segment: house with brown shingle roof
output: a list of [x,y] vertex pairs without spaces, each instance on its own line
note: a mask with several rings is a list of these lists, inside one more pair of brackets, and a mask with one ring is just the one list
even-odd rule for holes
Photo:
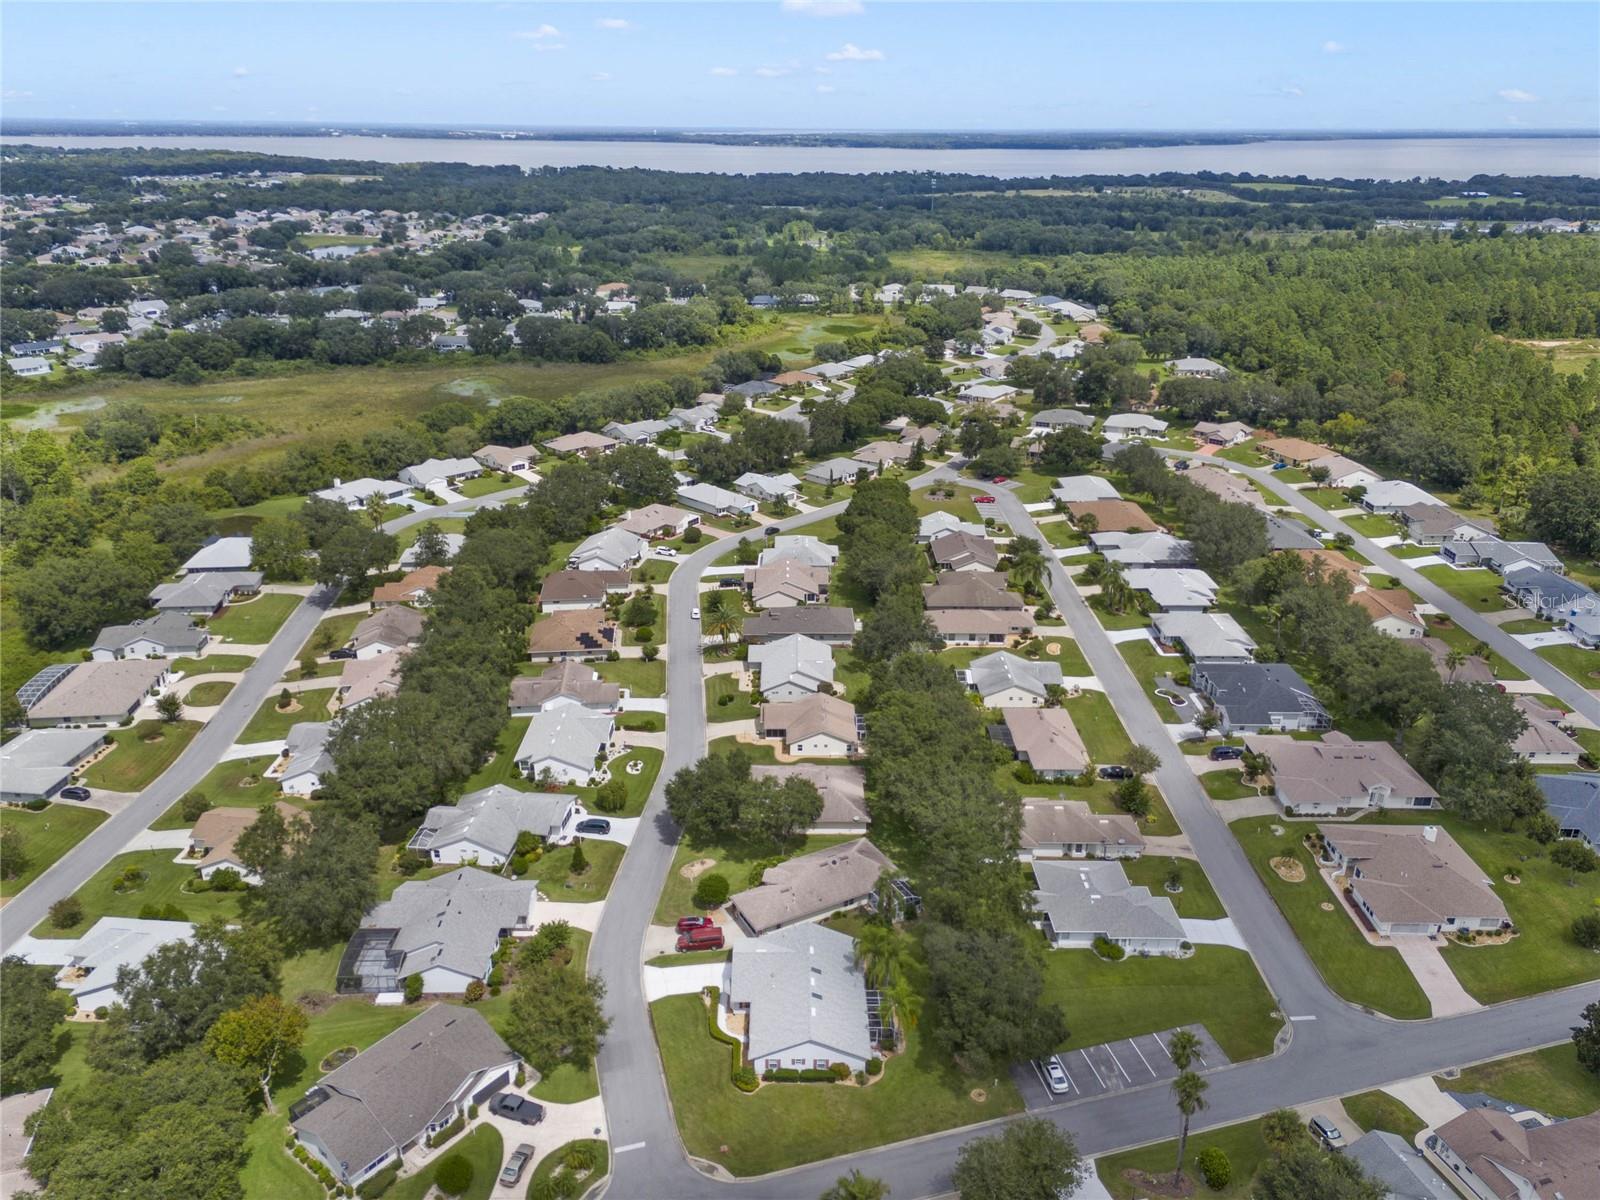
[[936,568],[942,572],[969,572],[978,571],[993,572],[999,562],[1000,554],[995,544],[987,538],[959,530],[941,534],[930,541],[929,548]]
[[[201,814],[190,831],[185,858],[191,860],[201,878],[209,880],[216,871],[227,868],[235,871],[245,883],[253,886],[260,883],[260,877],[248,869],[239,858],[235,847],[238,839],[261,815],[262,807],[214,807]],[[308,817],[304,810],[280,800],[272,805],[288,826],[307,823]]]
[[801,699],[763,704],[760,709],[759,728],[761,736],[783,740],[787,753],[797,756],[829,758],[846,758],[860,751],[860,734],[854,705],[836,697],[819,693]]
[[1276,460],[1294,466],[1304,466],[1316,460],[1336,453],[1329,447],[1295,437],[1279,437],[1265,440],[1259,444],[1259,450]]
[[617,711],[623,691],[618,685],[605,681],[592,668],[577,662],[569,661],[553,665],[536,677],[519,675],[513,678],[510,685],[509,706],[513,716],[527,716],[565,704],[577,704],[596,711],[607,712]]
[[547,440],[542,444],[554,454],[572,454],[585,458],[590,458],[605,454],[620,444],[616,439],[589,431],[580,431]]
[[879,879],[885,872],[894,870],[894,864],[867,839],[861,838],[790,859],[766,869],[759,885],[734,894],[729,901],[729,911],[748,933],[757,937],[773,930],[821,918],[871,901]]
[[539,600],[540,608],[546,612],[603,607],[608,596],[624,594],[631,590],[632,582],[631,572],[627,570],[589,570],[567,569],[549,573],[542,580]]
[[376,609],[392,605],[409,604],[425,607],[431,603],[432,594],[449,571],[447,567],[434,565],[422,567],[407,573],[401,580],[381,585],[373,590],[372,603]]
[[1508,912],[1483,871],[1445,830],[1436,825],[1318,825],[1324,844],[1323,859],[1344,873],[1350,899],[1375,932],[1384,937],[1412,935],[1432,936],[1458,930],[1495,931],[1509,923]]
[[1101,814],[1092,812],[1084,801],[1050,801],[1030,799],[1023,802],[1018,856],[1023,862],[1038,858],[1079,858],[1126,859],[1140,857],[1146,845],[1134,819],[1124,814]]
[[1071,522],[1078,526],[1084,517],[1091,518],[1096,531],[1149,532],[1159,532],[1163,528],[1155,523],[1137,503],[1118,499],[1067,502],[1066,507]]
[[1425,637],[1427,630],[1426,624],[1416,610],[1416,600],[1405,588],[1375,589],[1369,587],[1355,593],[1350,599],[1368,613],[1374,628],[1387,636],[1407,639]]
[[792,777],[804,779],[816,788],[822,800],[823,806],[818,818],[805,832],[809,834],[849,834],[858,835],[866,833],[870,823],[870,813],[865,794],[865,777],[863,768],[854,765],[811,763],[751,766],[751,776],[756,779],[773,779],[781,784]]
[[1314,742],[1279,736],[1247,736],[1244,743],[1250,752],[1267,757],[1276,799],[1293,814],[1330,816],[1371,809],[1425,809],[1437,804],[1440,795],[1410,765],[1390,743],[1379,741],[1355,741],[1337,730]]
[[830,571],[824,567],[814,566],[794,558],[783,558],[766,565],[745,568],[744,583],[753,604],[764,609],[791,607],[824,602],[830,589]]
[[615,646],[616,628],[601,608],[558,611],[540,615],[529,630],[528,647],[530,659],[537,662],[591,661],[602,658]]
[[1600,1176],[1600,1112],[1547,1125],[1521,1123],[1511,1114],[1495,1108],[1473,1108],[1439,1127],[1426,1138],[1426,1148],[1439,1157],[1456,1181],[1481,1200],[1574,1200],[1597,1195],[1596,1181]]
[[1016,758],[1030,767],[1037,778],[1048,780],[1076,778],[1089,766],[1090,758],[1083,740],[1066,710],[1059,708],[1018,708],[1003,710],[1004,725],[990,727],[991,736],[1012,749]]

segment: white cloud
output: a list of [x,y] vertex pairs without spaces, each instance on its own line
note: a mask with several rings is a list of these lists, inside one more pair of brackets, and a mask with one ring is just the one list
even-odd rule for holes
[[232,75],[237,78],[242,78],[250,75],[251,71],[247,66],[241,65],[233,68]]
[[731,77],[737,75],[737,69],[731,67],[721,66],[716,66],[709,70],[709,75],[720,77]]
[[1334,40],[1327,40],[1322,45],[1322,49],[1324,53],[1331,54],[1339,54],[1347,52],[1349,48],[1344,44]]
[[512,37],[523,40],[544,40],[561,36],[559,29],[549,24],[541,24],[537,28],[514,32]]
[[753,74],[758,77],[763,78],[776,78],[785,76],[791,73],[791,69],[786,67],[761,66],[753,70]]
[[1292,97],[1302,97],[1304,94],[1304,90],[1297,86],[1285,86],[1279,89],[1281,95]]
[[883,51],[876,49],[865,49],[847,41],[840,50],[827,54],[827,58],[831,61],[883,61],[887,57]]
[[634,26],[627,19],[611,17],[597,19],[595,23],[597,28],[608,30],[621,31],[631,30]]
[[0,94],[0,99],[9,100],[16,100],[32,98],[34,94],[31,90],[13,89],[4,89]]
[[861,14],[864,10],[861,0],[781,0],[781,10],[787,13],[823,18],[857,15]]
[[1499,90],[1498,95],[1502,100],[1513,103],[1532,103],[1538,101],[1539,97],[1531,92],[1518,88],[1507,88]]
[[824,94],[832,93],[836,90],[833,85],[818,83],[815,89],[817,93]]
[[613,78],[609,72],[594,72],[591,76],[592,81],[597,82],[604,82],[609,81]]
[[567,47],[565,43],[538,42],[534,45],[534,49],[539,52],[564,51]]

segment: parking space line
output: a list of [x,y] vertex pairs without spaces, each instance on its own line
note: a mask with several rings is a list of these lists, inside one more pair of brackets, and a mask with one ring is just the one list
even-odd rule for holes
[[1103,1047],[1127,1082],[1131,1083],[1131,1078],[1114,1053],[1109,1044],[1103,1044]]
[[1167,1047],[1161,1040],[1159,1033],[1151,1035],[1167,1057],[1171,1062],[1171,1054]]
[[1089,1065],[1091,1070],[1094,1074],[1101,1088],[1105,1089],[1106,1085],[1104,1079],[1102,1078],[1087,1054],[1086,1050],[1079,1050],[1085,1062]]
[[1058,1056],[1058,1060],[1067,1076],[1070,1085],[1076,1094],[1081,1095],[1085,1094],[1082,1085],[1072,1076],[1068,1065],[1070,1060],[1069,1056]]
[[1135,1042],[1131,1037],[1128,1042],[1134,1049],[1147,1069],[1154,1079],[1156,1073]]

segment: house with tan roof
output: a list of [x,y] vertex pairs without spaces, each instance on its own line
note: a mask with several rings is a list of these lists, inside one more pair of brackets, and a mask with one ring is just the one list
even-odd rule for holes
[[1227,447],[1235,446],[1249,440],[1253,435],[1253,430],[1248,424],[1237,421],[1220,423],[1212,421],[1198,421],[1193,428],[1193,433],[1197,440],[1205,444]]
[[799,757],[844,758],[860,753],[861,735],[854,705],[834,696],[818,693],[801,699],[762,704],[757,727],[761,736],[781,740],[787,753]]
[[40,727],[69,724],[112,725],[132,716],[148,697],[166,687],[172,660],[140,658],[51,665],[33,676],[16,694],[30,725]]
[[812,763],[760,764],[751,766],[752,779],[774,779],[781,784],[791,778],[802,778],[816,787],[824,806],[817,819],[805,832],[812,835],[832,834],[861,835],[866,833],[870,824],[870,812],[865,793],[865,774],[863,768],[855,765]]
[[1314,742],[1278,736],[1247,736],[1245,748],[1268,759],[1274,795],[1286,811],[1298,815],[1334,816],[1373,809],[1427,809],[1437,804],[1440,795],[1409,765],[1392,744],[1380,741],[1355,741],[1337,730]]
[[1349,583],[1352,593],[1358,593],[1366,589],[1369,585],[1364,575],[1362,565],[1336,550],[1319,548],[1314,550],[1306,549],[1289,550],[1285,552],[1299,557],[1306,566],[1308,576],[1314,569],[1318,570],[1324,579],[1342,577]]
[[1350,599],[1369,614],[1373,627],[1387,636],[1406,639],[1426,637],[1427,626],[1416,608],[1415,598],[1405,588],[1377,589],[1367,587],[1355,593]]
[[602,658],[616,645],[616,627],[602,609],[583,608],[541,614],[534,622],[528,634],[528,649],[530,660],[537,662],[591,661]]
[[1013,751],[1017,760],[1027,765],[1038,779],[1053,781],[1078,777],[1089,766],[1090,758],[1083,740],[1066,710],[1059,708],[1017,708],[1002,710],[1003,724],[990,727],[990,736]]
[[432,594],[438,587],[442,579],[450,570],[446,567],[434,565],[419,568],[406,574],[401,580],[381,585],[373,590],[372,603],[375,608],[404,604],[425,607],[432,603]]
[[649,539],[681,537],[690,526],[701,524],[701,516],[673,506],[661,504],[650,504],[634,510],[618,523],[618,527],[636,535]]
[[1279,462],[1298,467],[1306,466],[1318,459],[1335,454],[1330,447],[1295,437],[1278,437],[1264,440],[1258,447],[1262,452]]
[[1022,596],[1008,590],[1008,581],[1005,575],[988,571],[950,572],[934,583],[922,585],[925,608],[930,609],[962,609],[1019,610],[1025,607]]
[[1084,527],[1084,521],[1087,517],[1094,531],[1119,531],[1127,533],[1160,532],[1162,528],[1137,503],[1119,499],[1068,502],[1065,507],[1070,520],[1075,526]]
[[619,708],[623,690],[617,685],[606,681],[593,669],[579,662],[569,661],[550,666],[537,677],[521,675],[514,676],[510,684],[509,706],[513,716],[528,716],[567,704],[574,704],[599,712],[615,712]]
[[355,651],[357,660],[369,659],[401,649],[413,647],[420,641],[425,623],[423,614],[407,606],[399,605],[382,608],[362,620],[355,628],[347,646]]
[[1311,461],[1305,469],[1319,474],[1325,470],[1327,474],[1321,485],[1342,490],[1357,487],[1367,487],[1381,480],[1381,476],[1363,465],[1337,453],[1331,453]]
[[766,869],[758,886],[733,894],[727,908],[745,931],[755,938],[776,929],[818,919],[872,902],[878,881],[884,872],[894,870],[894,864],[867,839],[861,838],[790,859]]
[[[201,878],[209,880],[216,871],[226,868],[235,871],[245,883],[253,886],[260,883],[260,877],[246,867],[237,854],[236,843],[241,834],[258,819],[263,809],[251,807],[214,807],[201,814],[190,831],[185,860],[191,860]],[[271,805],[290,827],[308,823],[308,814],[303,810],[280,800]]]
[[910,444],[901,442],[877,441],[866,444],[854,452],[851,457],[854,461],[868,465],[876,471],[880,471],[889,466],[905,465],[912,458],[913,448]]
[[754,606],[765,609],[791,607],[825,602],[830,588],[830,573],[827,568],[811,565],[796,558],[785,557],[766,565],[745,568],[743,576],[745,587]]
[[1472,1108],[1429,1133],[1424,1144],[1444,1165],[1460,1188],[1479,1200],[1572,1200],[1597,1194],[1596,1181],[1600,1176],[1600,1112],[1549,1124],[1523,1124],[1513,1115],[1492,1107]]
[[345,661],[337,690],[340,712],[348,711],[374,699],[395,695],[400,686],[402,665],[409,651],[402,650],[386,655]]
[[1509,923],[1508,912],[1483,871],[1445,830],[1435,825],[1359,825],[1319,825],[1325,861],[1344,875],[1350,899],[1374,931],[1384,937],[1419,935],[1431,937],[1454,931],[1497,931]]
[[1023,861],[1045,858],[1130,859],[1141,856],[1146,844],[1134,819],[1124,814],[1101,814],[1092,812],[1085,801],[1051,801],[1027,798],[1022,805],[1022,820],[1018,857]]
[[632,573],[627,570],[594,570],[566,569],[547,574],[542,579],[539,600],[540,609],[545,612],[599,608],[604,606],[609,596],[627,594],[632,588]]
[[620,444],[616,439],[590,431],[581,431],[546,440],[542,445],[556,455],[565,455],[569,454],[584,458],[593,458],[607,453]]
[[1526,727],[1511,742],[1515,755],[1535,765],[1576,766],[1584,753],[1583,746],[1561,727],[1568,717],[1562,710],[1549,707],[1530,696],[1515,697],[1514,705],[1526,720]]
[[508,473],[528,470],[538,456],[537,450],[531,445],[511,447],[489,444],[478,449],[472,456],[487,469]]
[[1483,518],[1466,518],[1443,504],[1419,503],[1405,505],[1389,514],[1404,527],[1407,540],[1423,545],[1439,545],[1448,540],[1470,540],[1475,537],[1496,535],[1492,523]]
[[1201,465],[1192,467],[1183,475],[1189,482],[1209,492],[1225,502],[1261,507],[1263,502],[1260,494],[1246,481],[1228,471],[1214,466]]
[[983,646],[1000,646],[1013,645],[1032,637],[1035,627],[1032,615],[1026,609],[929,608],[926,615],[941,639],[952,645]]

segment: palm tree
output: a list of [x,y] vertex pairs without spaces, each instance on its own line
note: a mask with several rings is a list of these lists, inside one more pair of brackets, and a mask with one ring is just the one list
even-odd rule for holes
[[923,996],[913,988],[903,976],[896,979],[890,987],[883,992],[883,997],[894,1014],[898,1026],[906,1030],[911,1030],[917,1027],[923,1003]]
[[886,1200],[890,1193],[888,1186],[878,1179],[862,1175],[859,1170],[853,1170],[849,1175],[839,1177],[835,1183],[821,1195],[820,1200]]
[[1306,1129],[1300,1118],[1294,1111],[1287,1109],[1279,1109],[1267,1114],[1261,1121],[1261,1136],[1268,1146],[1280,1154],[1302,1141],[1306,1135]]
[[1458,648],[1453,647],[1447,651],[1444,661],[1448,671],[1447,682],[1454,682],[1456,674],[1460,667],[1464,665],[1468,659],[1467,653]]
[[1185,1072],[1199,1056],[1200,1044],[1198,1037],[1191,1030],[1180,1028],[1171,1035],[1168,1042],[1167,1051],[1171,1060],[1180,1072]]
[[720,589],[712,591],[705,597],[703,611],[702,626],[705,631],[720,638],[725,648],[742,627],[740,616],[729,601],[727,593]]
[[882,925],[867,925],[853,944],[855,964],[863,969],[869,986],[876,988],[886,988],[897,978],[904,955],[904,946],[900,937],[892,928]]
[[1182,1169],[1191,1117],[1206,1107],[1204,1094],[1209,1085],[1202,1077],[1191,1071],[1185,1070],[1172,1082],[1172,1091],[1182,1119],[1174,1177],[1174,1184],[1181,1183]]
[[1017,537],[1012,540],[1009,547],[1012,574],[1024,592],[1032,593],[1041,590],[1046,563],[1038,542],[1030,537]]

